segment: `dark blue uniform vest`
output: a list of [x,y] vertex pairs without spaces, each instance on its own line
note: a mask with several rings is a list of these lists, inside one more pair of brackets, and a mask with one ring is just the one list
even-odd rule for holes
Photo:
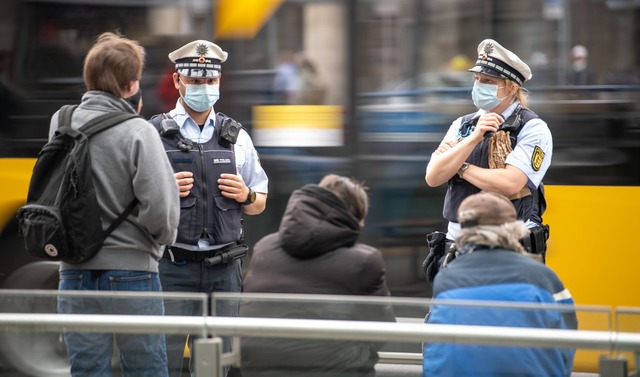
[[[241,235],[241,203],[223,196],[219,190],[217,181],[222,173],[237,174],[236,162],[232,144],[219,142],[220,138],[220,127],[215,127],[213,137],[205,143],[195,143],[185,138],[179,132],[161,134],[161,138],[168,157],[175,172],[184,171],[189,171],[193,173],[194,185],[187,197],[181,198],[181,208],[179,228],[176,242],[196,246],[200,239],[207,239],[211,245],[218,245],[238,241]],[[156,115],[149,120],[160,132],[162,115]],[[219,112],[216,116],[216,124],[220,125],[225,116]]]
[[[463,199],[473,194],[477,193],[481,190],[460,177],[456,173],[448,182],[448,189],[445,196],[443,212],[443,216],[448,220],[453,222],[457,222],[457,214],[458,208]],[[539,224],[542,224],[542,215],[546,206],[544,198],[544,191],[542,183],[537,189],[534,187],[529,187],[532,194],[512,201],[517,211],[517,218],[525,221],[529,219]],[[517,136],[522,126],[530,120],[538,117],[538,115],[528,109],[518,108],[514,112],[505,122],[500,128],[510,132],[510,137],[512,148],[514,148],[517,142]],[[489,168],[488,157],[489,135],[486,135],[484,139],[478,144],[467,159],[466,162],[484,168]],[[477,122],[477,118],[473,119],[475,113],[464,115],[461,124],[461,133],[464,134],[466,130]]]

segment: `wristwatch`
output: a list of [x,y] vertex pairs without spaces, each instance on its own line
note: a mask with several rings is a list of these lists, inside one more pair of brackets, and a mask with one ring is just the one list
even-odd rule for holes
[[249,188],[249,192],[247,198],[243,204],[244,205],[248,205],[253,204],[256,200],[257,195],[255,191],[253,189]]
[[463,173],[469,168],[470,164],[468,162],[464,162],[459,169],[457,173],[459,177],[463,178],[462,177]]

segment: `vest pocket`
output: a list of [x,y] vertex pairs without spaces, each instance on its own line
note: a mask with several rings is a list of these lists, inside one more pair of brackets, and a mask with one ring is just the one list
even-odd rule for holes
[[214,195],[214,197],[216,205],[220,210],[225,211],[236,209],[239,209],[241,206],[241,204],[237,202],[237,201],[233,199],[227,198],[221,195]]
[[220,244],[237,241],[239,239],[241,231],[241,204],[234,200],[224,197],[221,195],[215,195],[214,197],[217,209],[212,213],[213,218],[209,225],[213,235],[217,244]]
[[179,233],[180,242],[197,241],[203,226],[198,226],[197,197],[193,196],[189,196],[180,199],[180,216]]

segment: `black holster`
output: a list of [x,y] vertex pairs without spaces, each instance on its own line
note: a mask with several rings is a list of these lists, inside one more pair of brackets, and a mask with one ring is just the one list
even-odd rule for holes
[[446,233],[435,231],[425,236],[429,247],[429,252],[422,265],[423,271],[428,282],[432,283],[438,271],[446,266],[450,262],[455,259],[457,249],[454,242],[446,238]]
[[538,225],[530,229],[530,233],[522,239],[521,238],[521,243],[527,252],[536,255],[540,255],[544,264],[546,257],[547,241],[549,237],[549,225]]
[[238,259],[243,257],[247,254],[248,250],[248,246],[243,244],[235,245],[227,250],[224,251],[217,254],[212,257],[208,258],[202,260],[202,264],[206,267],[211,267],[220,264],[225,264],[235,259]]

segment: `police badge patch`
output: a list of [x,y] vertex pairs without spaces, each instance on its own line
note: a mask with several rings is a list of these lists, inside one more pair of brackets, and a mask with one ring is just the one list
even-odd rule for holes
[[545,156],[545,154],[542,149],[538,146],[537,145],[534,149],[532,156],[531,161],[532,168],[536,171],[540,169]]

